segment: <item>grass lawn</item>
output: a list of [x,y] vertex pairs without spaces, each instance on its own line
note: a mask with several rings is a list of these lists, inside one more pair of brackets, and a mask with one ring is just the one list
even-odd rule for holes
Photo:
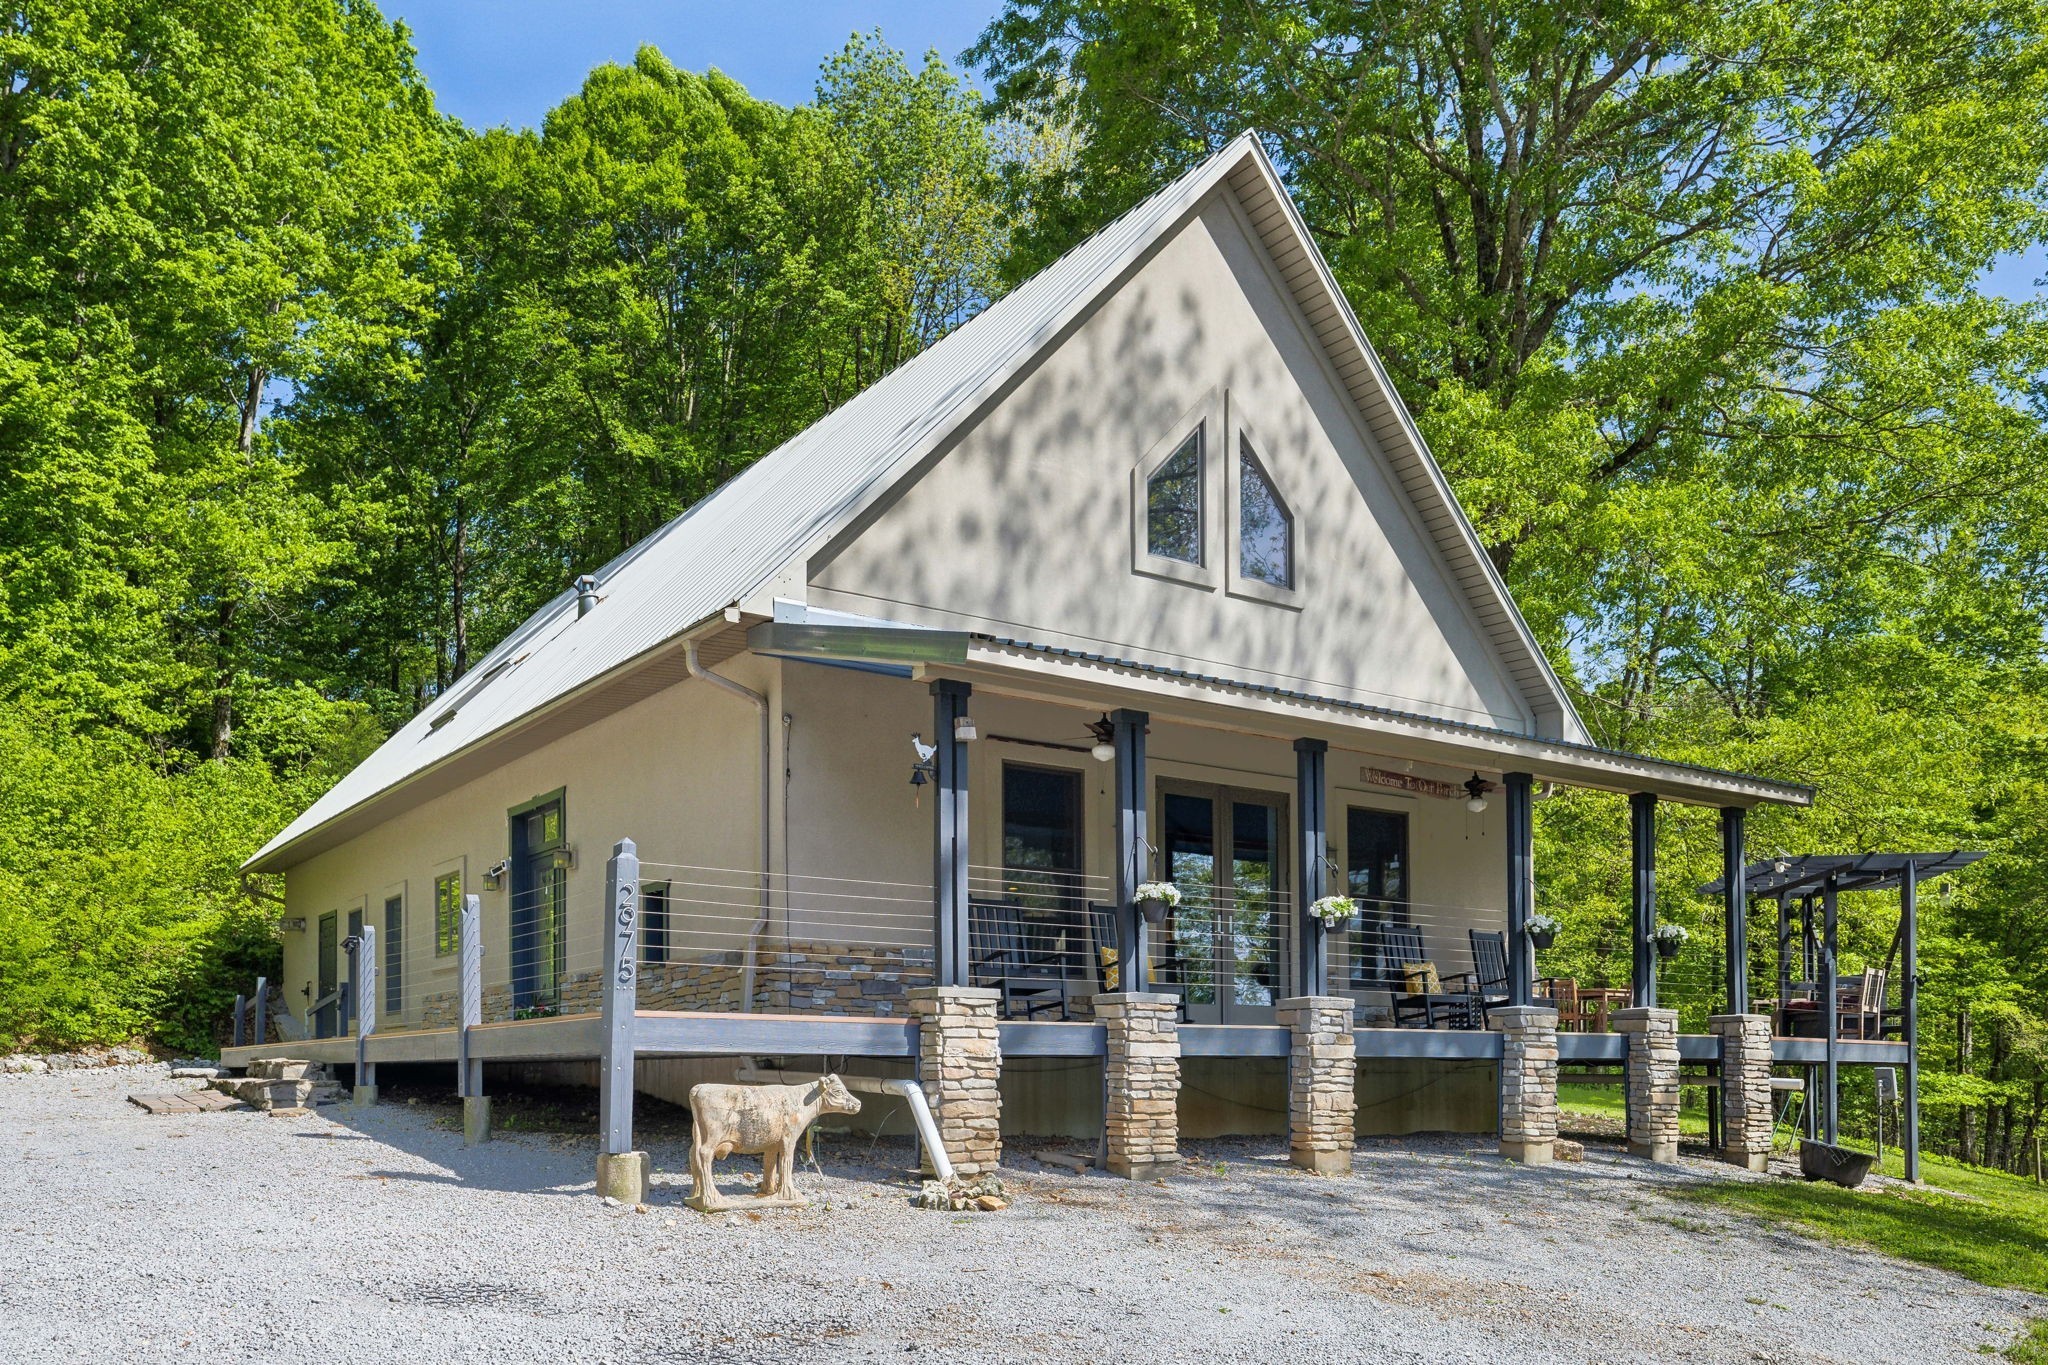
[[[1558,1106],[1561,1112],[1589,1115],[1622,1123],[1626,1117],[1625,1089],[1621,1084],[1560,1081]],[[1696,1087],[1686,1087],[1684,1093],[1687,1105],[1680,1110],[1680,1133],[1704,1137],[1707,1132],[1707,1120],[1701,1098],[1709,1092]]]
[[[1675,1191],[1678,1198],[1744,1211],[1785,1222],[1825,1238],[1869,1246],[1884,1253],[1953,1271],[1984,1284],[2048,1293],[2048,1189],[2023,1178],[1982,1170],[1930,1156],[1922,1158],[1922,1175],[1930,1189],[1914,1191],[1890,1187],[1848,1191],[1829,1184],[1786,1180],[1732,1182]],[[2048,1327],[2039,1324],[2015,1349],[2015,1358],[2048,1362]],[[1886,1173],[1898,1175],[1902,1167],[1897,1153],[1886,1153]]]

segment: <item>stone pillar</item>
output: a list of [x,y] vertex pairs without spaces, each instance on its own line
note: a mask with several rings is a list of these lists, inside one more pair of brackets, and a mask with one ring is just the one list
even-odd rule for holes
[[1557,1132],[1558,1052],[1557,1032],[1558,1014],[1554,1009],[1523,1006],[1493,1009],[1489,1016],[1502,1035],[1500,1147],[1504,1158],[1530,1165],[1545,1165],[1552,1161]]
[[1094,996],[1094,1013],[1106,1028],[1105,1099],[1106,1168],[1112,1173],[1136,1180],[1167,1174],[1178,1166],[1178,1097],[1180,1078],[1177,1005],[1173,997],[1153,993],[1121,992]]
[[1677,1010],[1652,1007],[1633,1007],[1616,1011],[1611,1017],[1612,1028],[1626,1038],[1626,1078],[1628,1113],[1628,1147],[1630,1154],[1659,1162],[1676,1161],[1679,1131]]
[[995,989],[954,986],[913,987],[907,994],[909,1008],[919,1027],[918,1078],[938,1128],[941,1141],[957,1174],[966,1179],[995,1172],[1001,1157],[999,1077],[1001,1066],[997,1011],[999,994]]
[[1771,1087],[1771,1021],[1768,1015],[1748,1014],[1712,1015],[1708,1027],[1721,1041],[1722,1158],[1728,1162],[1756,1172],[1766,1171],[1774,1137]]
[[1292,1032],[1289,1065],[1289,1116],[1290,1160],[1297,1166],[1321,1174],[1350,1174],[1354,1139],[1356,1053],[1353,1021],[1354,1001],[1347,997],[1306,996],[1283,999],[1277,1003],[1277,1019]]

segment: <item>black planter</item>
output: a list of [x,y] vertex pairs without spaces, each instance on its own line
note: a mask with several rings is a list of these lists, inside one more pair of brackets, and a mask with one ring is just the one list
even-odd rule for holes
[[1334,919],[1317,917],[1325,933],[1356,933],[1362,926],[1362,917],[1359,913]]
[[1656,954],[1660,960],[1671,960],[1678,956],[1683,946],[1681,942],[1659,938],[1654,940]]
[[1534,949],[1540,951],[1548,950],[1553,947],[1556,937],[1556,930],[1529,930],[1528,936]]
[[1156,927],[1164,925],[1172,908],[1163,900],[1146,899],[1138,902],[1138,907],[1149,924]]
[[1827,1180],[1845,1188],[1855,1188],[1862,1183],[1875,1161],[1874,1155],[1802,1138],[1800,1149],[1800,1163],[1804,1178],[1810,1181]]

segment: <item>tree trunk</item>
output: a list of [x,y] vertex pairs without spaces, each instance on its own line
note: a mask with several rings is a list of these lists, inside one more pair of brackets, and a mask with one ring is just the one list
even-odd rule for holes
[[227,758],[230,753],[233,727],[232,691],[235,672],[233,661],[232,627],[238,604],[230,600],[222,600],[217,605],[216,659],[211,721],[211,757],[217,760]]
[[451,569],[453,658],[451,683],[461,679],[468,667],[468,637],[466,617],[466,551],[467,545],[466,524],[462,498],[458,495],[455,501],[454,543]]
[[[1967,1077],[1972,1074],[1973,1056],[1972,1024],[1969,1007],[1967,1002],[1960,1007],[1957,1022],[1957,1059],[1956,1070],[1959,1077]],[[1959,1157],[1966,1164],[1975,1164],[1974,1131],[1974,1109],[1967,1104],[1959,1107],[1958,1116]]]

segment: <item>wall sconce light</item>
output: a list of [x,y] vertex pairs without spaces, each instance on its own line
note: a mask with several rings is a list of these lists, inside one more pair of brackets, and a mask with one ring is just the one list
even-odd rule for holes
[[486,883],[492,889],[502,889],[509,871],[509,859],[503,859],[483,871],[483,876]]
[[1475,772],[1462,786],[1467,794],[1466,809],[1475,814],[1484,812],[1488,807],[1487,794],[1494,788]]
[[954,737],[956,741],[971,742],[979,738],[975,721],[969,716],[959,716],[954,719]]
[[304,917],[292,917],[279,920],[279,927],[282,932],[305,932],[307,922]]
[[1116,757],[1116,747],[1114,741],[1114,725],[1105,714],[1097,721],[1089,724],[1088,728],[1095,741],[1089,752],[1092,758],[1099,762],[1108,763]]
[[562,870],[571,870],[577,866],[577,854],[575,846],[566,844],[553,852],[551,864],[554,868]]

